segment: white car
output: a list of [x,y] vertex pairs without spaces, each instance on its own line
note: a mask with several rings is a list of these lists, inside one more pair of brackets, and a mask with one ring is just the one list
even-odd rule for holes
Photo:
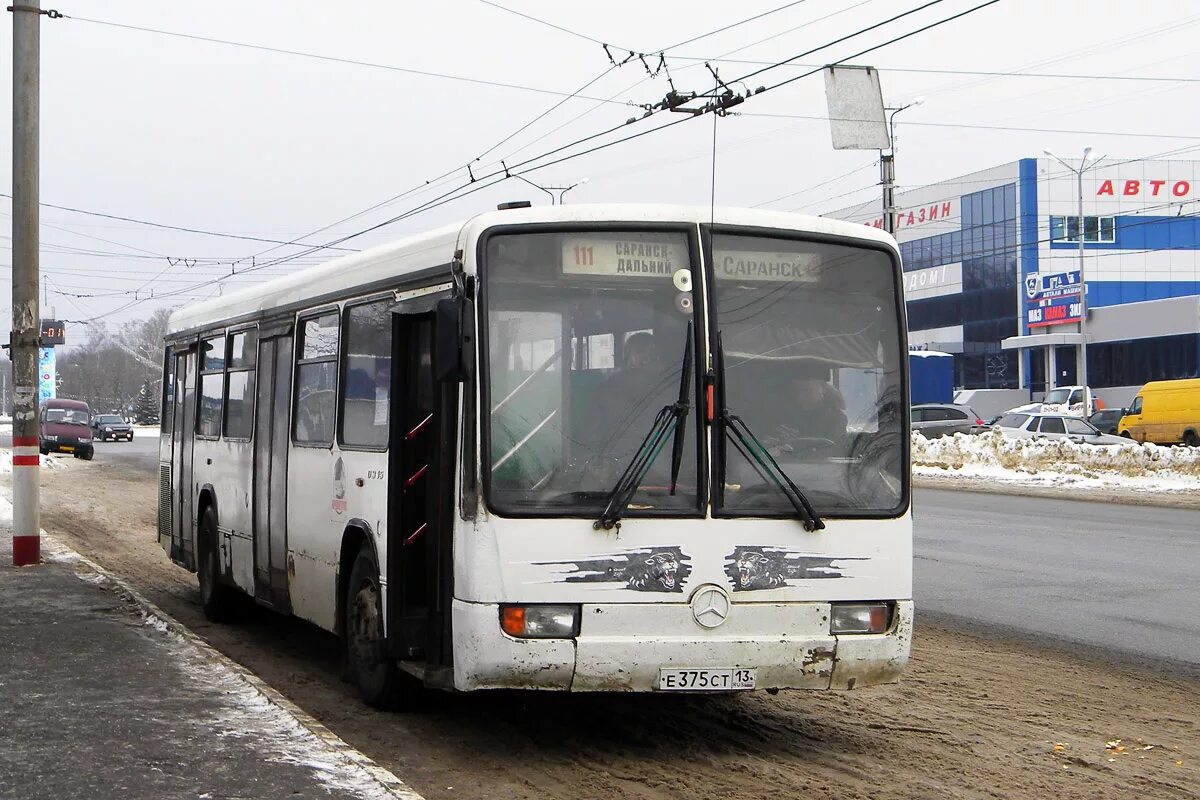
[[[1080,417],[1090,416],[1090,412],[1085,413],[1084,409],[1083,386],[1074,385],[1054,388],[1047,392],[1042,401],[1031,403],[1010,409],[1006,413],[1046,413]],[[1097,397],[1094,391],[1089,391],[1091,404],[1095,411]]]
[[1078,417],[1061,414],[1009,412],[1001,416],[992,426],[1006,437],[1028,439],[1065,439],[1082,443],[1100,445],[1128,445],[1130,440],[1117,436],[1102,433],[1088,422]]

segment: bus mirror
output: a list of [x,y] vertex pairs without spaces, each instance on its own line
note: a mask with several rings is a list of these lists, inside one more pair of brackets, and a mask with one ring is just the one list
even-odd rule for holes
[[466,376],[463,363],[462,342],[463,302],[460,298],[447,298],[436,302],[435,323],[434,373],[437,380],[443,382],[462,382]]

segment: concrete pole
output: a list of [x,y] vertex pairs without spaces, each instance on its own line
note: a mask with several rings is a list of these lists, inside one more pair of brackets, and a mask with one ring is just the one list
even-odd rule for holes
[[895,186],[894,153],[890,152],[886,154],[881,152],[880,158],[881,174],[881,182],[883,189],[882,207],[883,215],[883,230],[891,234],[895,235],[895,211],[894,190]]
[[13,562],[18,566],[38,563],[40,559],[38,378],[38,347],[40,335],[39,290],[39,44],[41,11],[39,0],[24,0],[13,9],[13,90],[12,239],[13,243],[11,356],[14,378],[13,411]]

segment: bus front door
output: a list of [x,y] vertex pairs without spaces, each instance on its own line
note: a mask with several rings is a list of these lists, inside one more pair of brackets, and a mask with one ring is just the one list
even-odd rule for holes
[[293,337],[289,335],[260,336],[257,362],[253,480],[253,528],[255,597],[281,613],[291,613],[287,568],[287,498],[288,428]]
[[450,584],[450,529],[442,497],[446,456],[445,441],[447,426],[441,398],[444,386],[433,379],[434,318],[432,314],[398,314],[393,317],[392,439],[389,451],[389,474],[396,477],[389,481],[387,556],[388,594],[387,612],[389,646],[393,655],[403,660],[424,661],[427,670],[450,665],[448,631]]
[[196,406],[197,354],[194,346],[186,351],[176,353],[174,403],[172,410],[172,492],[173,519],[170,558],[190,569],[196,568],[194,547],[197,521],[194,514],[195,491],[192,478],[192,456]]

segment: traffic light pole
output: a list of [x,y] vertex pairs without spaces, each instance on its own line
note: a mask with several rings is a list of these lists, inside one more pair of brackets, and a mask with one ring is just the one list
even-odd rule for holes
[[13,17],[13,52],[12,277],[12,330],[10,336],[10,356],[13,367],[13,563],[18,566],[38,563],[40,558],[38,374],[38,349],[40,333],[39,290],[39,98],[40,21],[42,13],[38,0],[22,0],[10,7]]

